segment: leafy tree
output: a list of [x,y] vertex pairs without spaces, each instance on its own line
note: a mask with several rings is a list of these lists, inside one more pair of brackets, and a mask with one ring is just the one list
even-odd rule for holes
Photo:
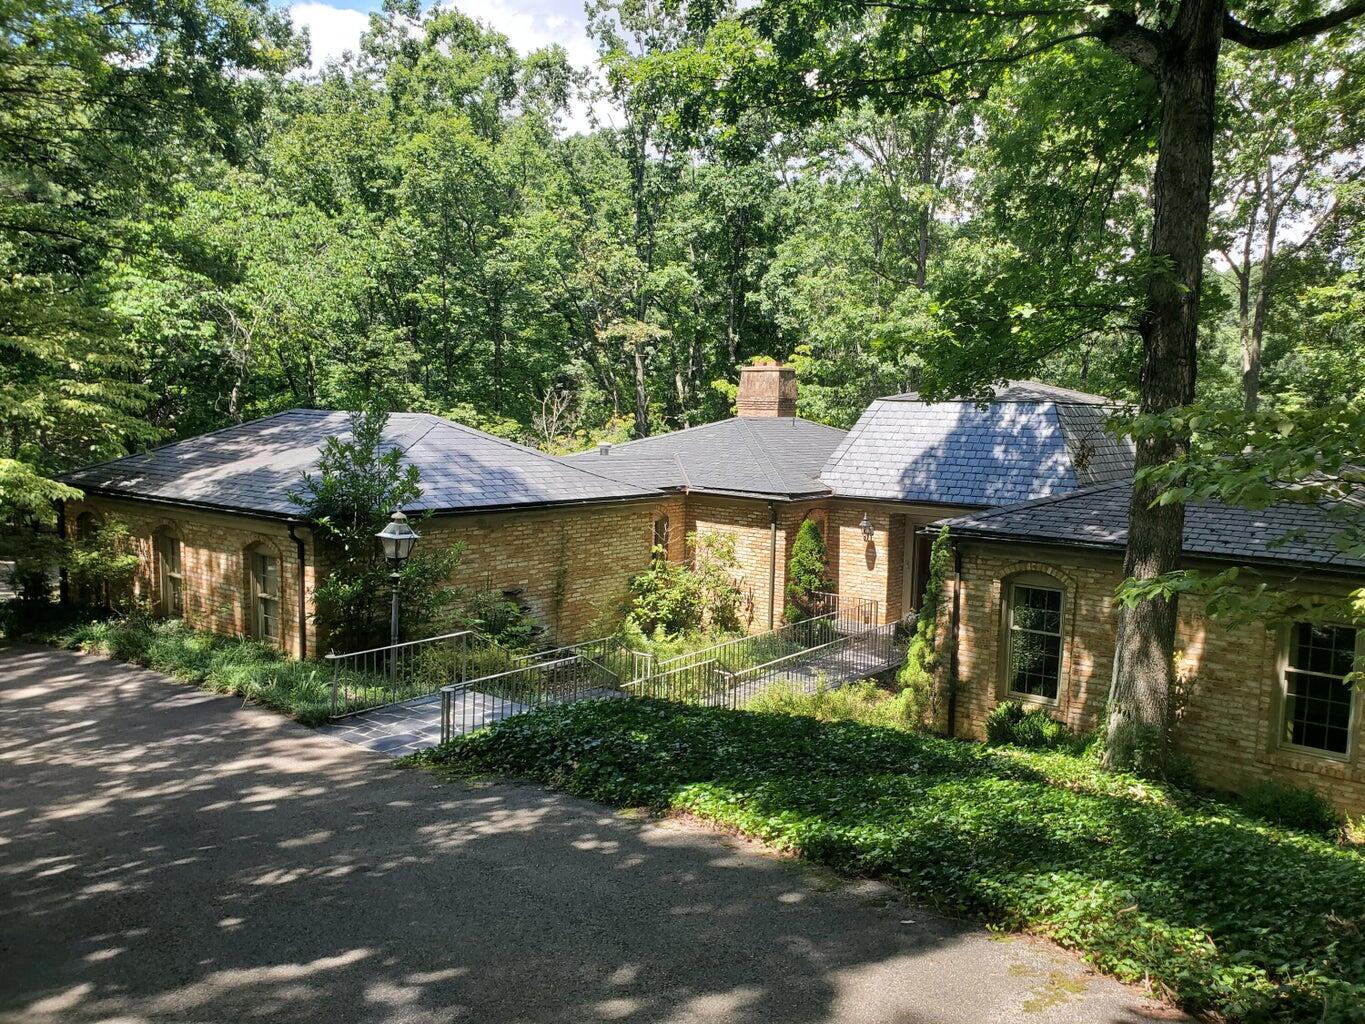
[[813,611],[812,599],[814,594],[831,590],[831,580],[828,567],[828,552],[819,524],[808,517],[799,526],[794,542],[788,568],[786,620],[795,621],[809,617]]
[[[1219,53],[1225,40],[1252,51],[1276,50],[1333,31],[1365,12],[1365,2],[1355,0],[1333,10],[1293,7],[1247,9],[1240,18],[1223,0],[1189,0],[1158,10],[1110,3],[1084,7],[1012,1],[986,8],[955,2],[927,6],[819,0],[794,4],[770,0],[713,29],[708,46],[687,51],[670,70],[700,102],[713,89],[726,113],[778,103],[800,120],[819,120],[843,102],[865,97],[885,108],[897,109],[913,97],[966,97],[987,90],[1016,67],[1064,48],[1097,65],[1097,85],[1145,97],[1153,104],[1156,159],[1149,192],[1154,218],[1144,260],[1133,265],[1144,294],[1131,322],[1142,342],[1141,412],[1154,415],[1187,405],[1195,398],[1198,326],[1212,197]],[[1136,601],[1124,617],[1106,758],[1115,767],[1164,764],[1176,621],[1175,601],[1155,593]],[[1136,580],[1152,579],[1179,567],[1185,509],[1179,500],[1161,502],[1150,473],[1140,473],[1131,501],[1125,574]],[[1140,471],[1178,460],[1188,447],[1187,435],[1140,435],[1136,459]],[[1061,346],[1076,332],[1070,314],[1045,319],[1030,328],[1037,306],[1020,303],[1016,317],[1017,334],[1051,336]],[[984,382],[986,363],[957,380],[930,379],[933,391],[961,390]],[[1060,297],[1076,311],[1084,290]]]
[[[403,462],[402,451],[385,442],[386,413],[361,413],[351,415],[348,435],[328,438],[321,451],[316,473],[303,472],[301,488],[289,497],[308,519],[325,576],[320,576],[314,592],[314,620],[326,643],[357,649],[389,642],[391,573],[376,537],[394,513],[421,499],[420,474],[415,466]],[[411,639],[450,626],[460,591],[450,583],[463,551],[459,545],[422,546],[420,541],[397,575],[400,592],[400,635]],[[425,516],[418,514],[409,521],[419,531]]]
[[70,495],[49,480],[54,472],[81,462],[117,455],[158,435],[140,416],[154,392],[138,373],[137,355],[110,305],[111,267],[124,254],[142,249],[149,227],[174,199],[167,186],[192,168],[205,153],[239,156],[243,128],[258,112],[268,78],[289,68],[302,55],[285,18],[262,0],[136,0],[108,5],[76,0],[5,1],[0,6],[0,93],[6,98],[0,126],[0,344],[0,434],[3,438],[3,515],[12,525],[34,514],[49,520],[41,502]]

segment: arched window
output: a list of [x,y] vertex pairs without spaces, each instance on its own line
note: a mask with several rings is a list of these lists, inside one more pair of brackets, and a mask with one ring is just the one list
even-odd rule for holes
[[280,638],[280,577],[279,560],[276,553],[264,545],[257,545],[247,550],[249,590],[249,611],[252,636],[273,643],[278,643]]
[[182,571],[181,540],[168,528],[161,528],[154,536],[159,612],[167,618],[181,618],[184,613],[184,583]]
[[89,511],[83,511],[77,517],[75,523],[75,540],[82,542],[93,540],[97,530],[97,525],[94,513]]
[[1065,593],[1061,582],[1041,573],[1024,573],[1006,580],[1006,689],[1010,695],[1056,701],[1060,689],[1063,643],[1063,614]]
[[668,514],[662,513],[654,520],[653,531],[652,548],[663,550],[663,558],[668,556],[670,538],[670,522]]

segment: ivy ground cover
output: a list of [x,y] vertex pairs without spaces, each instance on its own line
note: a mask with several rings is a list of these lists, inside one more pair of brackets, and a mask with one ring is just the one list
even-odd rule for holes
[[989,748],[855,723],[632,700],[583,702],[517,716],[412,759],[462,775],[502,775],[536,780],[607,804],[695,814],[851,874],[887,878],[921,901],[1004,928],[1033,930],[1078,951],[1095,966],[1124,980],[1146,983],[1191,1011],[1210,1011],[1238,1021],[1365,1021],[1365,858],[1353,850],[1256,822],[1224,804],[1181,799],[1130,777],[1108,775],[1078,756]]

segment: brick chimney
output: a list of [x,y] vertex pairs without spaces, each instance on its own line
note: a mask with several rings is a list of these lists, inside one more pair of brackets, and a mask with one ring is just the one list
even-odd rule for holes
[[741,367],[737,404],[737,415],[741,417],[796,417],[797,383],[794,368],[778,364],[763,365],[750,365]]

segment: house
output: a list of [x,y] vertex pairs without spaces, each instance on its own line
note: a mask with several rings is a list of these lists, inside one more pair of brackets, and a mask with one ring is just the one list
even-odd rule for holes
[[[988,712],[1007,697],[1044,710],[1082,732],[1099,724],[1113,676],[1117,620],[1112,596],[1122,580],[1130,494],[1129,483],[1118,480],[1046,499],[972,513],[946,521],[955,553],[955,577],[939,621],[956,663],[942,726],[950,735],[982,739]],[[1225,624],[1211,620],[1202,601],[1187,594],[1179,599],[1175,741],[1208,784],[1237,791],[1258,778],[1313,785],[1351,814],[1365,813],[1365,703],[1344,680],[1356,657],[1365,655],[1365,632],[1346,624]],[[1258,512],[1204,501],[1187,505],[1182,554],[1187,567],[1215,570],[1244,566],[1242,581],[1316,598],[1336,599],[1365,584],[1365,559],[1344,555],[1332,541],[1339,527],[1325,505],[1284,503]]]
[[[582,640],[626,600],[629,581],[661,546],[671,559],[683,559],[686,534],[734,538],[751,630],[781,623],[787,562],[799,525],[809,517],[822,525],[838,592],[874,604],[879,621],[896,621],[920,606],[933,535],[948,525],[957,569],[939,622],[956,662],[941,727],[951,735],[980,738],[990,710],[1007,697],[1037,707],[1083,731],[1098,724],[1113,673],[1116,621],[1111,597],[1120,582],[1134,450],[1103,429],[1114,407],[1104,398],[1030,382],[1007,382],[982,400],[931,402],[911,393],[876,400],[847,433],[796,417],[796,377],[788,366],[743,367],[736,417],[557,459],[436,416],[391,415],[386,439],[421,471],[424,494],[408,511],[429,512],[421,544],[467,543],[458,583],[493,589],[516,588],[562,644]],[[346,434],[346,415],[297,409],[66,475],[86,496],[65,506],[64,529],[75,537],[106,515],[129,522],[144,562],[137,590],[167,615],[222,633],[256,635],[300,656],[319,651],[310,613],[312,586],[322,573],[312,536],[288,497],[329,436]],[[1365,812],[1362,703],[1343,681],[1365,632],[1345,626],[1224,627],[1189,598],[1181,600],[1177,740],[1207,781],[1235,789],[1258,777],[1316,784],[1351,813]],[[1268,585],[1330,599],[1365,583],[1365,563],[1336,551],[1327,510],[1302,503],[1253,512],[1206,503],[1188,507],[1184,553],[1191,567],[1249,566]]]
[[623,482],[647,486],[671,496],[668,512],[669,557],[683,558],[681,533],[733,535],[741,559],[753,628],[765,628],[781,619],[786,563],[800,522],[812,517],[822,525],[839,594],[876,603],[882,621],[894,621],[916,609],[928,574],[929,543],[922,528],[947,516],[1056,494],[1131,475],[1132,447],[1103,430],[1114,404],[1100,397],[1029,382],[1011,382],[995,389],[988,401],[929,402],[912,393],[876,400],[848,433],[797,418],[795,370],[778,364],[741,367],[735,418],[570,456],[566,461]]
[[[731,536],[739,559],[748,628],[769,629],[782,621],[787,561],[801,521],[813,517],[824,529],[839,593],[875,608],[879,621],[895,621],[916,607],[927,575],[928,545],[921,528],[942,517],[1067,491],[1129,472],[1132,450],[1105,434],[1106,400],[1040,384],[1011,381],[985,402],[925,402],[912,393],[875,401],[850,432],[796,417],[797,383],[792,367],[761,365],[741,368],[736,417],[559,459],[428,414],[393,414],[386,437],[421,473],[424,496],[405,511],[429,512],[422,544],[466,541],[460,581],[471,588],[518,589],[560,642],[576,642],[624,602],[628,580],[646,566],[654,546],[683,560],[687,534]],[[345,413],[293,410],[64,475],[86,497],[65,505],[65,530],[79,537],[101,516],[116,515],[128,523],[144,558],[136,591],[162,611],[216,632],[262,637],[297,655],[320,648],[311,620],[311,590],[320,570],[309,530],[289,497],[328,437],[348,431]]]
[[[65,503],[64,528],[72,537],[87,534],[101,516],[116,516],[129,524],[144,567],[135,588],[165,616],[182,617],[199,629],[261,638],[301,657],[319,652],[319,642],[311,618],[311,591],[321,572],[314,539],[288,494],[300,486],[302,471],[314,468],[325,439],[348,434],[348,417],[344,413],[293,410],[67,474],[63,479],[84,492],[83,500]],[[389,417],[385,438],[421,471],[423,496],[406,510],[431,514],[422,526],[422,545],[465,542],[458,582],[473,588],[518,588],[539,617],[567,642],[585,638],[605,604],[624,602],[629,580],[648,560],[658,492],[601,476],[530,449],[432,415],[398,413]]]

